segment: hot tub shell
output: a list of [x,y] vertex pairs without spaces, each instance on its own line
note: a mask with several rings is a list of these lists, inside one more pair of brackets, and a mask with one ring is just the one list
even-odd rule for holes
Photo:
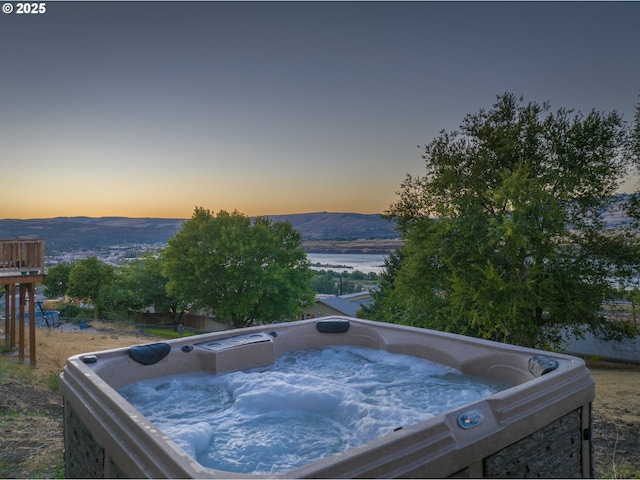
[[486,398],[410,426],[406,426],[369,443],[270,477],[291,478],[356,478],[533,477],[592,478],[591,429],[591,404],[595,396],[594,382],[582,359],[434,331],[346,317],[330,317],[319,320],[308,320],[200,335],[149,345],[77,355],[69,358],[61,376],[60,389],[64,398],[65,454],[66,478],[260,478],[265,476],[233,473],[206,468],[188,455],[115,391],[134,382],[163,376],[202,371],[214,374],[272,364],[278,355],[293,350],[341,345],[367,347],[416,356],[454,367],[462,372],[507,383],[511,387]]

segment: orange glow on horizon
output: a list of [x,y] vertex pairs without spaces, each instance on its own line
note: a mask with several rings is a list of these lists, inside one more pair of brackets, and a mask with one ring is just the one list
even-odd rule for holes
[[95,202],[83,205],[69,205],[50,202],[38,205],[13,205],[3,208],[1,219],[22,219],[68,217],[82,216],[95,218],[106,217],[151,218],[184,219],[191,218],[195,207],[200,207],[208,209],[215,213],[224,210],[231,212],[235,210],[247,216],[262,216],[310,213],[326,211],[331,212],[373,214],[379,214],[388,208],[389,204],[378,206],[355,204],[340,204],[333,202],[324,205],[312,202],[306,203],[297,203],[290,209],[278,204],[271,205],[252,206],[247,203],[234,206],[230,202],[224,205],[213,202],[196,202],[189,206],[185,204],[175,205],[135,205],[125,206],[101,205]]

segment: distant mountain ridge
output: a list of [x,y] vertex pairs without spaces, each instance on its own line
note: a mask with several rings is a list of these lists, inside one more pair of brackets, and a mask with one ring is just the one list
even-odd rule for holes
[[324,212],[280,215],[270,215],[269,218],[275,221],[289,221],[294,229],[302,233],[304,240],[342,240],[399,238],[396,228],[396,223],[385,219],[379,214],[340,213]]
[[[110,217],[101,217],[97,218],[80,216],[78,217],[61,217],[38,219],[0,219],[0,239],[20,237],[35,238],[42,238],[46,240],[47,250],[63,250],[123,244],[148,244],[163,243],[179,231],[185,219]],[[303,239],[316,241],[331,240],[388,239],[398,238],[394,222],[384,219],[378,214],[317,212],[313,213],[267,216],[275,221],[289,221],[296,230],[302,233]]]
[[[185,219],[167,218],[94,217],[79,216],[18,220],[20,219],[0,219],[0,239],[20,237],[45,238],[47,252],[121,245],[147,244],[162,244],[180,230]],[[379,214],[342,213],[336,212],[316,212],[310,213],[279,215],[268,215],[273,221],[289,221],[295,230],[301,233],[308,252],[341,252],[364,253],[394,250],[400,243],[395,222],[386,220]],[[615,202],[605,214],[605,225],[609,228],[627,224],[631,221]],[[628,200],[628,195],[621,195],[617,198]]]

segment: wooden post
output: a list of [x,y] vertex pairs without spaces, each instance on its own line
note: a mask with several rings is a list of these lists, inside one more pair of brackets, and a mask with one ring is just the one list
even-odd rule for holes
[[10,300],[9,302],[10,294],[10,289],[8,283],[5,287],[5,350],[9,351],[11,347],[10,344],[11,323],[10,314]]
[[30,366],[35,368],[36,364],[36,327],[35,304],[35,283],[30,283],[26,285],[29,292],[29,350]]
[[16,348],[16,298],[15,300],[16,294],[16,289],[15,284],[10,284],[11,296],[11,321],[10,338],[11,336],[10,343],[10,348]]
[[19,314],[19,359],[22,364],[24,362],[25,350],[25,310],[26,284],[20,284],[20,291]]

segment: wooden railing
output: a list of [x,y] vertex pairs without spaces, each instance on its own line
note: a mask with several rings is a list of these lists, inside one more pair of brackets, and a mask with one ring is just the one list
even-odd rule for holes
[[0,239],[0,275],[10,274],[29,275],[44,274],[45,270],[45,241],[42,239]]

